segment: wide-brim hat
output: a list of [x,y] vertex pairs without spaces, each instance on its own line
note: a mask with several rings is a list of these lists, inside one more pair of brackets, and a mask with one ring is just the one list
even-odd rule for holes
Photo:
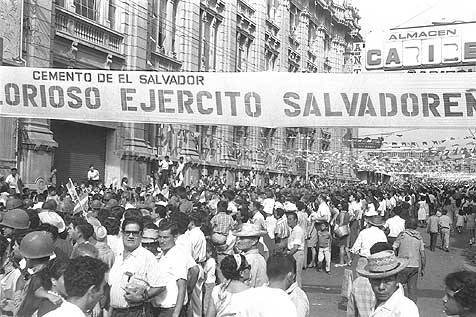
[[46,223],[51,225],[57,227],[58,231],[58,233],[62,233],[66,230],[66,226],[64,221],[61,217],[60,215],[55,212],[48,210],[42,210],[38,215],[39,218],[42,223],[46,224]]
[[247,223],[243,223],[239,229],[233,232],[233,236],[234,235],[238,237],[259,237],[263,236],[268,233],[267,232],[266,230],[261,230],[259,225]]
[[367,257],[367,264],[363,267],[357,267],[357,272],[362,276],[372,279],[383,278],[397,274],[408,266],[409,260],[405,258],[396,257],[394,251],[386,250],[374,254]]
[[159,235],[157,230],[146,228],[148,229],[144,229],[143,232],[141,242],[146,244],[149,243],[153,243],[158,241]]
[[385,222],[384,218],[382,216],[376,215],[374,216],[368,217],[366,218],[366,222],[371,225],[381,227],[379,226],[384,226]]

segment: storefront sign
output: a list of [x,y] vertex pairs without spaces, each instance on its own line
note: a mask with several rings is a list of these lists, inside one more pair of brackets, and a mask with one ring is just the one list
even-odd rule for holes
[[391,30],[384,35],[384,38],[374,38],[370,37],[366,44],[366,52],[365,65],[368,70],[382,69],[387,70],[455,66],[472,64],[476,63],[476,23],[464,23],[426,26],[396,29]]
[[253,73],[170,73],[46,69],[11,67],[0,67],[0,116],[91,121],[200,124],[207,125],[240,125],[266,127],[442,127],[474,128],[476,115],[476,73],[430,74],[389,73],[329,74],[257,72]]
[[383,139],[379,138],[378,139],[364,138],[353,138],[352,141],[352,145],[354,148],[361,149],[380,149],[382,145]]

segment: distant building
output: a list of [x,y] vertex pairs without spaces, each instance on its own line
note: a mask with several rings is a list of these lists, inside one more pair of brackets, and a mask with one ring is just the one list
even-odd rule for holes
[[[354,43],[361,43],[358,11],[346,1],[340,0],[143,0],[47,0],[29,1],[12,0],[0,8],[0,16],[8,16],[7,21],[0,22],[0,37],[4,38],[3,64],[17,66],[89,69],[161,71],[240,72],[267,71],[300,72],[352,72],[356,66],[353,57]],[[307,165],[300,160],[291,158],[298,153],[301,159],[330,148],[334,151],[350,151],[350,146],[341,140],[347,132],[355,136],[357,129],[327,129],[325,133],[320,128],[296,129],[273,129],[239,126],[198,126],[190,124],[141,124],[0,118],[0,128],[3,132],[0,138],[0,170],[17,165],[25,183],[43,188],[48,181],[51,168],[57,168],[57,184],[65,183],[69,177],[78,182],[85,181],[88,165],[93,164],[100,172],[102,182],[119,185],[122,177],[126,176],[131,184],[146,184],[157,168],[157,161],[167,154],[175,161],[183,155],[189,163],[185,171],[187,184],[195,184],[204,176],[223,177],[231,184],[241,177],[246,177],[252,168],[257,172],[257,185],[263,185],[264,178],[272,178],[282,184],[286,179],[309,172],[312,176],[320,173],[319,163],[314,161]],[[338,176],[351,176],[350,168],[339,168],[334,174]]]

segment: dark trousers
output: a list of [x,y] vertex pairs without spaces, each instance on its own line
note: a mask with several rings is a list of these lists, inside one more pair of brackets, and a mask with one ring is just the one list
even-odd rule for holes
[[419,268],[411,267],[407,267],[399,273],[399,279],[401,284],[405,286],[406,286],[406,290],[405,295],[410,299],[416,303],[417,301],[417,287]]
[[393,245],[394,241],[395,243],[396,237],[387,237],[388,242],[392,247]]
[[431,232],[430,233],[430,249],[431,251],[435,251],[436,245],[437,244],[438,232],[435,233]]
[[[172,317],[175,309],[174,307],[170,308],[151,307],[150,310],[150,316],[153,317]],[[185,317],[186,315],[185,311],[183,308],[180,313],[180,317],[181,316]]]
[[163,185],[166,184],[168,185],[169,183],[169,170],[162,170],[159,175],[159,184],[158,184],[160,189],[162,189]]

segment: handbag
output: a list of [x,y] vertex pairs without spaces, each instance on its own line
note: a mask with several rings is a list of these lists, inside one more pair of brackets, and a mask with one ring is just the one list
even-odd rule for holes
[[342,224],[344,220],[343,216],[345,216],[344,212],[340,214],[342,215],[340,218],[340,225],[335,228],[334,232],[338,238],[342,238],[350,234],[350,228],[348,224],[344,225],[342,225]]

